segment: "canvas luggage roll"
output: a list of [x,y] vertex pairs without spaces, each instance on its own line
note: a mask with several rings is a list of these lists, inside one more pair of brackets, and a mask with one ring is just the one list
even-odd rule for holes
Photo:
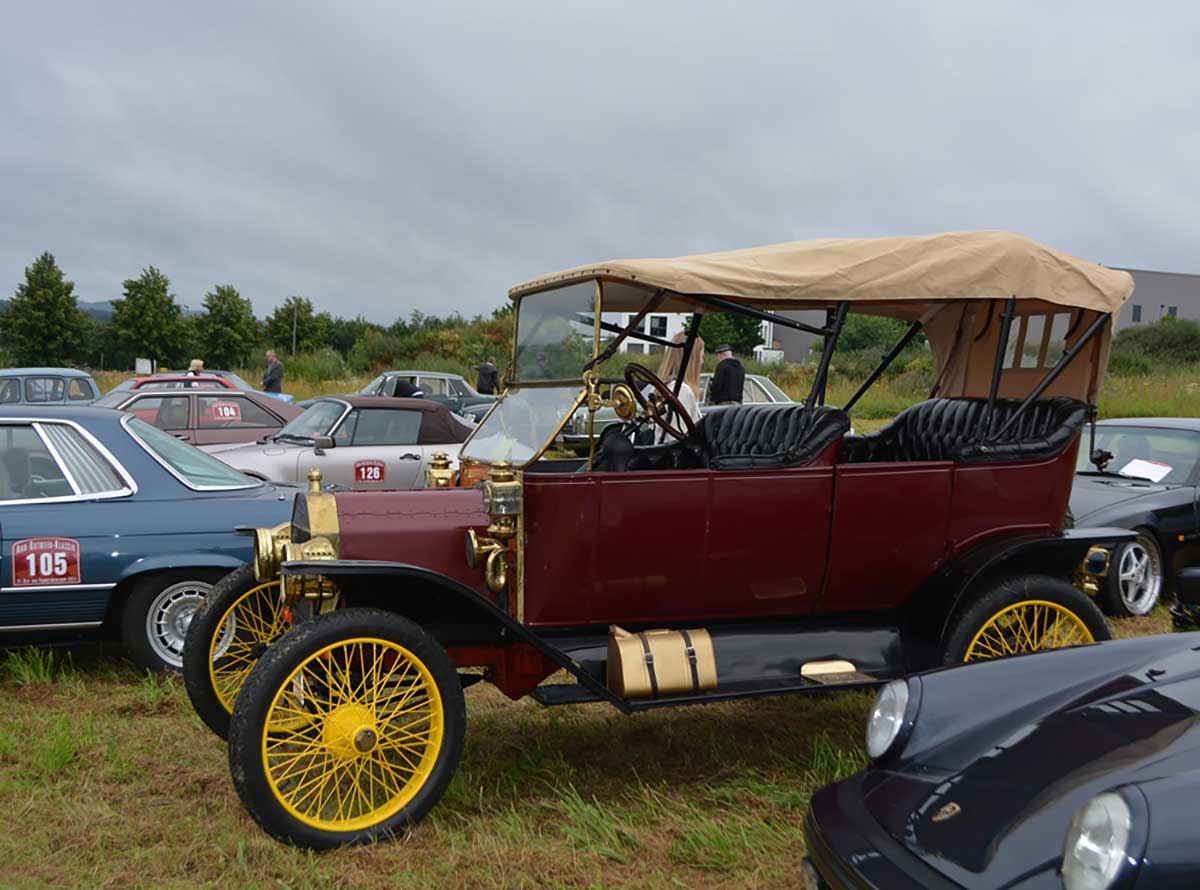
[[607,651],[607,686],[616,693],[625,698],[654,697],[668,694],[689,693],[716,688],[717,670],[710,633],[703,629],[676,630],[656,629],[633,633],[614,625],[610,629]]

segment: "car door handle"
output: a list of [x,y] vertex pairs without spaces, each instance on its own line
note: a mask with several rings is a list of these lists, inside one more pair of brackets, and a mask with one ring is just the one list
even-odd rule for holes
[[410,453],[406,453],[399,456],[399,460],[420,460],[421,458],[420,454]]

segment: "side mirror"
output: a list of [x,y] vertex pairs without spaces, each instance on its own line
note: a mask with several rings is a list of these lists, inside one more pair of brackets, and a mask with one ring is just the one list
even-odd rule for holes
[[314,438],[315,454],[321,454],[327,450],[335,448],[335,442],[332,436],[319,436]]
[[1200,605],[1200,567],[1189,567],[1180,570],[1176,575],[1175,584],[1176,593],[1180,602],[1189,605]]

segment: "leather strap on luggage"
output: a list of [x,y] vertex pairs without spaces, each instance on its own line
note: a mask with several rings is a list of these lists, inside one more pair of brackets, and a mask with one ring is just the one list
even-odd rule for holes
[[686,653],[690,668],[692,680],[692,691],[697,693],[700,689],[700,682],[698,672],[698,663],[696,651],[694,645],[690,636],[686,630],[681,630],[686,649]]
[[651,695],[656,697],[658,694],[658,686],[654,663],[654,658],[645,633],[639,633],[638,637],[642,645],[644,657],[648,672],[651,689]]

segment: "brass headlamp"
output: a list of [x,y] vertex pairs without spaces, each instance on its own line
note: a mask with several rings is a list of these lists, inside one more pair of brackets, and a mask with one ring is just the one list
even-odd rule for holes
[[[258,583],[266,583],[280,577],[282,563],[296,561],[333,560],[338,558],[340,533],[335,496],[322,490],[322,472],[314,467],[308,474],[308,491],[297,497],[293,512],[293,521],[271,528],[256,528],[254,536],[254,567]],[[328,598],[337,592],[331,581],[319,576],[289,575],[284,580],[284,592],[286,598],[307,597]]]
[[455,479],[455,472],[452,468],[449,453],[442,451],[433,452],[430,464],[426,471],[426,488],[449,488],[453,486]]
[[511,465],[504,460],[493,465],[488,478],[482,484],[483,505],[491,518],[491,523],[483,535],[468,529],[466,536],[466,561],[473,570],[483,568],[487,587],[497,594],[505,588],[509,564],[508,543],[517,534],[518,518],[522,508],[522,487]]
[[1075,586],[1090,596],[1097,596],[1101,591],[1100,581],[1107,573],[1110,567],[1111,554],[1107,547],[1099,545],[1094,545],[1089,548],[1085,557],[1076,569],[1075,576]]

